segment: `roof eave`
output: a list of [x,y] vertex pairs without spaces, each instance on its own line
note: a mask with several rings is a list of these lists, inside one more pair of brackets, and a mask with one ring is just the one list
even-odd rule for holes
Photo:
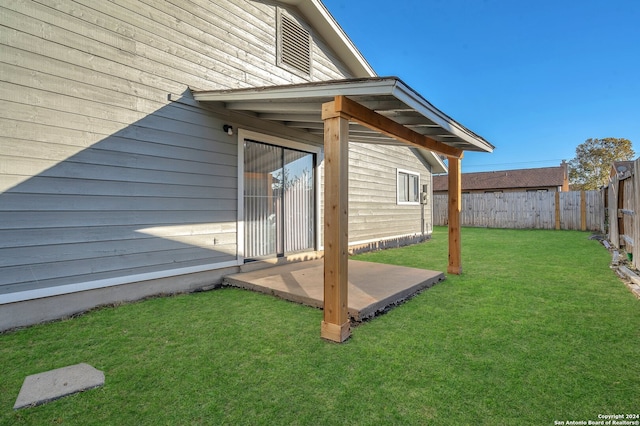
[[446,165],[442,159],[438,154],[428,150],[424,149],[418,149],[419,153],[424,159],[431,167],[431,173],[433,174],[448,173],[448,169]]
[[200,101],[216,101],[220,100],[229,101],[247,101],[254,100],[256,95],[260,95],[261,100],[278,99],[294,99],[314,97],[326,97],[364,95],[392,95],[397,77],[374,77],[371,78],[346,79],[274,86],[255,87],[236,89],[201,91],[196,91]]
[[482,151],[491,153],[496,147],[475,133],[463,126],[439,110],[418,93],[408,86],[401,79],[397,79],[393,87],[395,97],[417,110],[446,130],[478,148]]
[[306,83],[291,85],[254,88],[207,91],[199,91],[193,94],[198,101],[205,101],[238,102],[255,100],[257,95],[263,101],[288,99],[286,100],[317,98],[331,98],[337,96],[352,96],[367,95],[392,96],[401,101],[451,134],[473,147],[473,150],[483,152],[492,152],[495,147],[480,136],[466,128],[432,105],[423,97],[408,86],[397,77],[374,77],[372,78],[351,79]]

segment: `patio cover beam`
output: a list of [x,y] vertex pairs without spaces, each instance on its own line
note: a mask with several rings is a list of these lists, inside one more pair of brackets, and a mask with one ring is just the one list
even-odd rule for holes
[[425,149],[454,158],[461,158],[463,154],[463,150],[451,146],[435,140],[427,136],[414,131],[409,128],[350,99],[344,96],[335,96],[334,101],[323,104],[323,115],[325,111],[325,107],[329,108],[346,116],[351,120],[371,129],[419,148]]

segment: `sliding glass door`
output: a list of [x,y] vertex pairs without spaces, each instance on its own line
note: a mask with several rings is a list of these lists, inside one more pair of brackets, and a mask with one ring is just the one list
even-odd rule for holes
[[253,141],[244,140],[244,189],[245,259],[251,259],[278,256],[282,256],[287,253],[315,249],[315,203],[314,154]]

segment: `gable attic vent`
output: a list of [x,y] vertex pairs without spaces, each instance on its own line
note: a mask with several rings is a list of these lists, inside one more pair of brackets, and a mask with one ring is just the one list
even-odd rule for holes
[[280,65],[285,65],[291,67],[307,76],[311,73],[311,41],[310,34],[292,18],[281,12],[280,14],[279,49],[278,61]]

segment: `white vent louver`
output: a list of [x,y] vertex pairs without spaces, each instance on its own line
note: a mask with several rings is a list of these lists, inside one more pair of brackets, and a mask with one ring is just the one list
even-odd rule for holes
[[289,66],[308,75],[311,70],[311,49],[310,34],[296,22],[291,18],[282,13],[281,15],[281,55],[280,57],[281,63]]

